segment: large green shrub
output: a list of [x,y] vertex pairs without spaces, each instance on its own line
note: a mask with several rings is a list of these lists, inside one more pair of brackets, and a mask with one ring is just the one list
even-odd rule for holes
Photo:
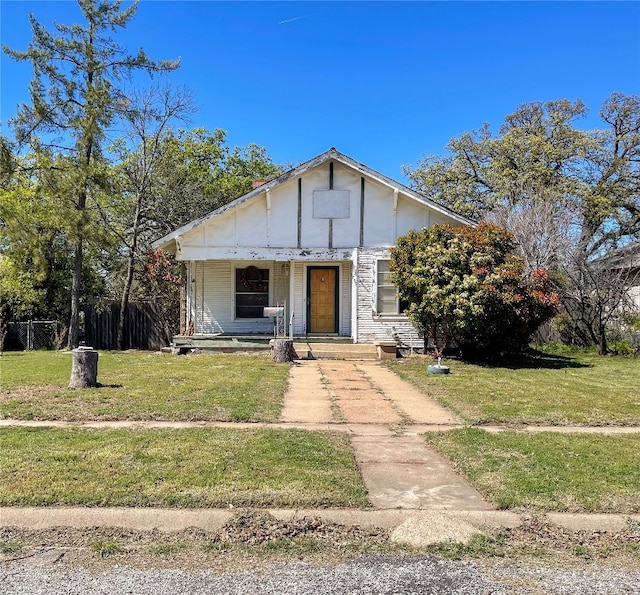
[[392,253],[390,268],[401,299],[409,303],[406,313],[416,328],[424,333],[425,349],[432,347],[439,350],[450,344],[457,344],[463,356],[469,358],[496,359],[506,354],[519,352],[528,345],[531,334],[556,312],[559,297],[548,289],[549,282],[546,270],[537,269],[527,274],[522,260],[513,254],[514,244],[512,236],[502,228],[487,224],[481,224],[474,228],[439,225],[418,232],[412,231],[400,238]]

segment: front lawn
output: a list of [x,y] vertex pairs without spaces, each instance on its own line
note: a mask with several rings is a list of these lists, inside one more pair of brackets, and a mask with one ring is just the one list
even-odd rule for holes
[[402,359],[390,363],[391,369],[426,394],[458,414],[467,422],[475,424],[587,425],[640,425],[640,359],[631,357],[600,357],[596,355],[584,354],[568,357],[538,353],[521,360],[520,364],[509,367],[487,367],[450,360],[443,362],[451,368],[450,375],[429,375],[426,369],[431,360],[419,357]]
[[177,507],[361,507],[368,505],[367,495],[347,437],[344,433],[262,429],[242,430],[225,428],[164,430],[89,430],[38,428],[3,428],[0,455],[0,505],[43,506],[55,505]]
[[640,513],[640,435],[600,435],[566,434],[551,432],[533,434],[510,431],[495,433],[473,428],[426,434],[427,442],[449,459],[497,508],[536,511],[631,513]]
[[103,386],[96,389],[71,390],[67,388],[71,371],[71,352],[36,351],[32,352],[5,352],[1,357],[0,418],[33,420],[163,420],[184,421],[207,420],[232,421],[276,421],[280,412],[289,371],[287,364],[274,364],[266,355],[219,355],[177,356],[155,353],[99,352],[98,380]]

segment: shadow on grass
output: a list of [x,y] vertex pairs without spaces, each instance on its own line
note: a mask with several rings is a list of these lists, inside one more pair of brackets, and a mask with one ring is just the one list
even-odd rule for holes
[[513,370],[522,369],[550,369],[585,368],[594,367],[590,364],[582,362],[573,357],[562,355],[547,353],[533,349],[529,349],[526,353],[515,356],[506,356],[502,359],[494,361],[486,361],[464,360],[480,366],[490,368],[504,368]]

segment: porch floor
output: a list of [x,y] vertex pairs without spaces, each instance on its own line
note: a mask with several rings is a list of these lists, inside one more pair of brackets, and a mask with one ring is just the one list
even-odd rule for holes
[[[338,359],[361,360],[374,360],[379,358],[379,348],[373,344],[354,344],[351,337],[327,336],[304,336],[293,338],[295,351],[299,359]],[[268,335],[212,335],[174,336],[170,351],[175,354],[185,354],[197,350],[222,353],[267,351],[271,349],[270,341],[275,337]]]

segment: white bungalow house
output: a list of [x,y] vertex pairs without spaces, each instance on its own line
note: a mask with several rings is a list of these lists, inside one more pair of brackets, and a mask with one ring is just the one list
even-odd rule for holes
[[274,335],[274,322],[265,315],[265,307],[283,307],[284,333],[294,337],[342,337],[355,343],[394,341],[401,345],[422,346],[422,339],[401,312],[395,287],[389,282],[389,250],[403,234],[439,223],[466,225],[472,222],[397,182],[361,164],[332,148],[324,153],[261,185],[230,203],[177,229],[154,243],[154,247],[172,251],[178,260],[186,262],[187,276],[185,319],[182,324],[194,338],[216,335]]

